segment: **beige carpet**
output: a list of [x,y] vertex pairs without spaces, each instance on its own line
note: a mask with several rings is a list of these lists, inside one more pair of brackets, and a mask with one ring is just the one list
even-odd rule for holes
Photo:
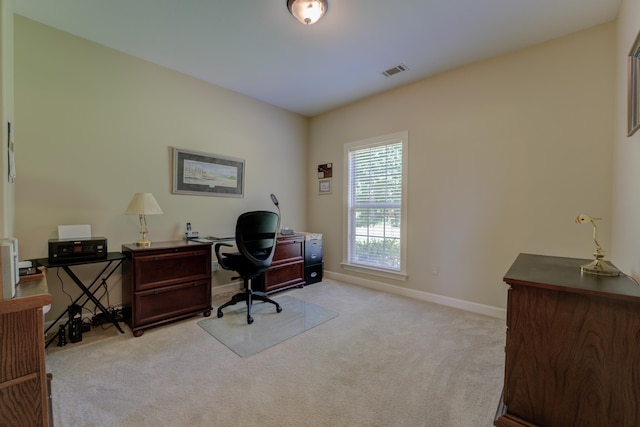
[[201,316],[146,331],[142,337],[134,338],[128,328],[124,336],[111,329],[99,339],[92,338],[93,331],[87,334],[83,342],[60,348],[51,346],[47,358],[47,370],[54,375],[53,386],[54,421],[56,426],[423,426],[479,427],[491,426],[502,387],[505,331],[504,321],[427,303],[327,280],[286,293],[338,313],[338,317],[248,358],[240,358],[196,324]]

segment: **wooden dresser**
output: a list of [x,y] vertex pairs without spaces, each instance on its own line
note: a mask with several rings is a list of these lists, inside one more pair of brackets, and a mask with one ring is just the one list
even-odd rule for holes
[[15,426],[50,426],[48,382],[45,364],[43,307],[52,303],[52,297],[48,293],[46,280],[43,274],[41,279],[31,280],[18,285],[15,299],[0,301],[0,425]]
[[252,286],[253,290],[269,293],[297,286],[302,286],[305,284],[304,275],[305,262],[304,253],[305,235],[300,233],[288,235],[279,235],[278,237],[275,251],[271,266],[263,275],[253,281]]
[[139,247],[134,244],[122,246],[122,252],[126,257],[123,263],[122,281],[123,287],[123,305],[131,308],[127,315],[127,321],[136,337],[142,335],[144,329],[201,313],[208,317],[211,313],[211,264],[212,260],[211,243],[188,241],[172,241],[168,242],[155,242],[149,247]]
[[554,427],[577,426],[640,426],[640,314],[640,287],[626,276],[614,277],[597,276],[581,273],[580,266],[592,260],[520,254],[504,277],[505,282],[511,286],[508,292],[505,373],[503,393],[494,424],[499,427],[516,426],[537,426]]

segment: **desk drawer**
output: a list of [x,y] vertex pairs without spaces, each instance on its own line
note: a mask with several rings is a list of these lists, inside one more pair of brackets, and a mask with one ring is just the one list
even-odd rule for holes
[[256,289],[266,292],[271,292],[278,289],[298,285],[304,284],[304,263],[301,261],[274,266],[273,264],[261,277],[256,280],[258,288]]
[[302,238],[296,239],[279,239],[277,242],[272,264],[285,263],[293,261],[298,259],[302,260],[304,252]]
[[211,289],[209,280],[200,280],[161,288],[153,290],[148,290],[135,293],[134,300],[136,325],[134,327],[193,312],[211,310]]
[[211,262],[209,250],[200,249],[202,250],[185,250],[168,253],[164,253],[140,256],[135,257],[134,261],[135,281],[135,286],[134,291],[138,291],[170,285],[183,282],[207,278],[210,276],[210,268]]

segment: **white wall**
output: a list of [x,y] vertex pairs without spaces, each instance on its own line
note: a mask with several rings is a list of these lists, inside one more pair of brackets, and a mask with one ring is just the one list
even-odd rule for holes
[[[605,218],[599,228],[599,241],[606,248],[610,247],[613,101],[615,24],[609,23],[575,34],[450,72],[361,101],[311,119],[309,158],[310,165],[332,162],[334,166],[333,195],[318,195],[315,171],[308,171],[309,228],[324,235],[325,270],[382,282],[407,289],[495,307],[506,307],[506,287],[501,279],[519,252],[590,258],[594,248],[591,228],[574,224],[575,215],[582,212]],[[409,131],[408,256],[408,282],[388,280],[345,271],[340,266],[343,244],[343,147],[345,143],[403,130]],[[432,266],[438,266],[439,276],[431,275]]]
[[[59,224],[91,224],[94,236],[107,236],[110,251],[120,251],[122,243],[132,243],[139,238],[138,217],[123,214],[134,192],[152,192],[163,210],[163,215],[148,217],[150,241],[181,240],[187,221],[202,235],[233,235],[236,218],[242,212],[255,209],[275,210],[269,196],[272,192],[278,195],[287,224],[304,230],[306,213],[306,141],[309,119],[104,47],[16,15],[15,22],[15,103],[17,176],[15,211],[15,235],[19,238],[21,259],[47,257],[47,239],[56,237]],[[245,198],[232,198],[172,194],[171,149],[175,147],[245,159]],[[51,318],[71,303],[52,270],[47,279],[55,300]],[[120,303],[120,282],[118,274],[109,282],[112,289],[110,304]],[[214,278],[214,285],[228,284],[231,273],[219,272]],[[65,291],[76,294],[73,283],[62,273]],[[97,267],[78,269],[89,279]]]
[[614,50],[615,54],[616,74],[615,97],[615,118],[613,130],[614,139],[613,150],[613,186],[614,190],[613,205],[612,259],[618,267],[637,278],[640,277],[640,228],[638,220],[640,216],[640,167],[638,166],[640,158],[640,132],[636,132],[632,137],[627,137],[627,58],[640,28],[640,0],[623,0],[620,8],[617,25],[617,44]]

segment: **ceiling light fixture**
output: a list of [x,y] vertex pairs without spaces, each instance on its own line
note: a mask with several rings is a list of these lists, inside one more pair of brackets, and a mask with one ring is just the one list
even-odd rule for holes
[[328,6],[327,0],[287,0],[287,7],[289,11],[297,20],[303,24],[308,25],[314,24],[316,22],[324,15],[327,10]]

